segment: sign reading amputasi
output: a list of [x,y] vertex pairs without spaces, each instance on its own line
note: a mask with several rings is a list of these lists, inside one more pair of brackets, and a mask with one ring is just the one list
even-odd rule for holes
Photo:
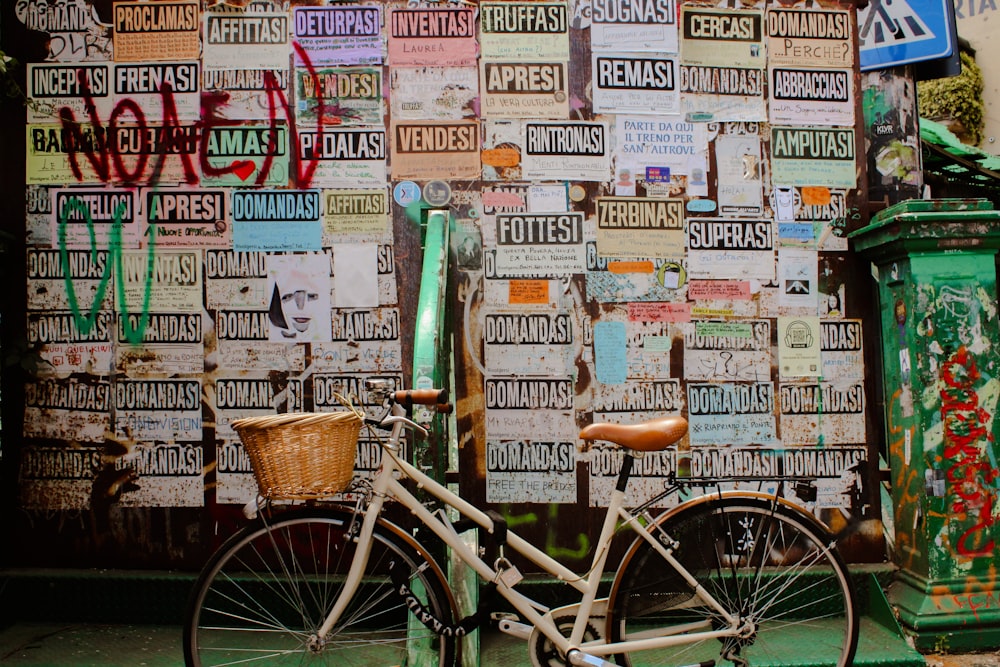
[[771,130],[772,178],[774,182],[797,186],[806,185],[825,185],[831,187],[852,188],[856,186],[855,143],[855,131],[851,128],[813,127],[787,127],[773,126]]

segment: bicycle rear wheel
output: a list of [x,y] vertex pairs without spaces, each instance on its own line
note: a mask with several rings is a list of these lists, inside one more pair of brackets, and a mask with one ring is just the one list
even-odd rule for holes
[[203,570],[190,599],[184,632],[185,661],[188,667],[320,665],[418,665],[451,666],[455,661],[456,639],[441,636],[416,620],[410,609],[421,608],[424,623],[453,623],[453,603],[445,577],[435,562],[413,539],[391,524],[380,522],[375,530],[369,563],[363,582],[336,626],[323,641],[315,635],[341,591],[343,579],[355,553],[355,543],[346,535],[354,515],[349,509],[291,510],[265,521],[262,517],[233,536],[211,557]]
[[[687,665],[715,659],[718,665],[800,665],[849,667],[857,646],[859,620],[854,591],[845,566],[826,530],[812,516],[761,498],[741,497],[702,498],[665,515],[651,530],[658,535],[668,535],[680,544],[673,554],[685,568],[728,612],[747,622],[750,630],[744,637],[728,637],[615,656],[618,664],[633,666]],[[720,615],[695,594],[693,588],[647,543],[639,539],[625,555],[610,594],[608,632],[611,642],[664,635],[664,628],[698,622],[700,631],[724,628]]]

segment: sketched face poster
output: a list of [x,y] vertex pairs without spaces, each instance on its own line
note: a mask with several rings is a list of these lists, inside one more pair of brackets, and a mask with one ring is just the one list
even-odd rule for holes
[[268,316],[269,324],[269,340],[273,342],[331,342],[330,289],[330,260],[324,252],[289,255],[270,255],[267,259],[268,292],[270,296]]

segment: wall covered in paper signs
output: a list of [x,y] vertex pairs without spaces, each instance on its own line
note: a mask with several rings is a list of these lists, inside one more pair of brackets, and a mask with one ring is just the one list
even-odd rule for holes
[[[196,0],[128,2],[18,0],[14,13],[19,35],[40,52],[28,66],[26,139],[26,336],[47,364],[26,387],[16,501],[40,544],[73,544],[72,559],[127,554],[148,563],[198,563],[209,541],[254,493],[248,460],[229,424],[236,418],[290,410],[335,410],[337,392],[363,393],[365,376],[405,378],[419,253],[414,238],[421,207],[449,207],[453,215],[453,273],[464,494],[496,505],[570,562],[586,554],[592,512],[609,494],[619,454],[601,445],[585,458],[576,451],[576,431],[591,420],[630,421],[669,413],[688,416],[691,431],[678,450],[645,457],[633,485],[636,494],[653,492],[673,470],[720,477],[796,475],[814,480],[800,498],[836,527],[869,515],[864,329],[854,267],[843,232],[858,223],[859,183],[854,14],[848,7],[803,3],[676,4],[674,0],[484,1],[477,4],[251,2],[246,6],[203,5]],[[378,465],[378,448],[362,439],[356,462],[360,475]]]

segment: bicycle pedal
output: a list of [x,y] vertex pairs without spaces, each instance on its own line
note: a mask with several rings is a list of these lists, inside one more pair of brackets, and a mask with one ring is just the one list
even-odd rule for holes
[[491,620],[495,622],[499,622],[505,620],[514,621],[518,621],[520,620],[518,615],[513,613],[507,612],[491,612],[490,616]]
[[500,620],[498,624],[498,629],[504,634],[527,641],[530,638],[533,626],[518,621],[515,616],[515,619],[505,618]]

